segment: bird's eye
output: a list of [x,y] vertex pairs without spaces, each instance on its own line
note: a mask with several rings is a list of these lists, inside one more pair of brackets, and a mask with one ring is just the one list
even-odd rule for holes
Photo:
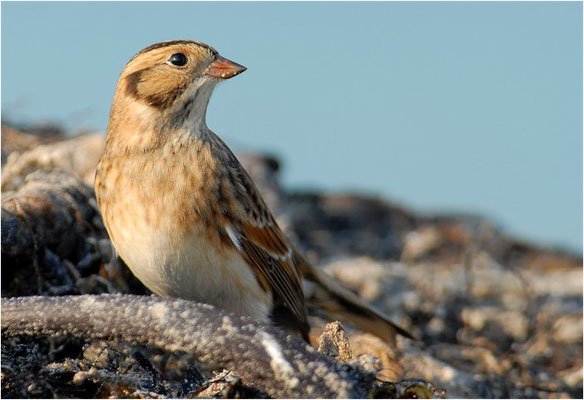
[[180,53],[176,53],[171,56],[168,61],[173,65],[176,66],[184,66],[187,62],[187,58],[184,54]]

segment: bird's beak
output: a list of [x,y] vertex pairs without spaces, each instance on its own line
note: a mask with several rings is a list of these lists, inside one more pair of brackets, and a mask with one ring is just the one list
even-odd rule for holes
[[222,79],[228,79],[233,77],[245,71],[247,68],[241,65],[220,56],[219,55],[218,59],[211,63],[208,68],[205,74],[212,77]]

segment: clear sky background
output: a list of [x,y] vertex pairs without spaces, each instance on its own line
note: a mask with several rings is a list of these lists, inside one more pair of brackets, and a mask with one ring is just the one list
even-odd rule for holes
[[582,251],[582,3],[576,3],[69,3],[2,3],[2,115],[14,121],[33,123],[51,121],[65,124],[70,129],[106,130],[109,109],[118,75],[133,53],[154,42],[173,39],[195,39],[211,44],[223,55],[248,67],[245,73],[224,83],[216,91],[208,111],[208,125],[235,150],[265,150],[279,155],[284,161],[284,180],[287,187],[361,191],[387,198],[418,211],[475,213],[490,217],[507,232],[537,242]]

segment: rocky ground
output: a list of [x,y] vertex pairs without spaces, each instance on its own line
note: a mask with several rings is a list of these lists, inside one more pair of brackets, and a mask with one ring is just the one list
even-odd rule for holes
[[[582,256],[523,243],[505,235],[486,219],[474,217],[420,215],[385,200],[351,193],[338,194],[288,191],[280,186],[278,159],[260,154],[238,154],[241,161],[252,176],[286,232],[310,260],[415,334],[420,341],[399,338],[393,347],[374,336],[358,331],[347,324],[327,324],[326,316],[313,309],[311,338],[316,348],[340,362],[375,372],[377,385],[368,389],[368,397],[519,398],[582,398]],[[105,143],[103,134],[89,134],[67,139],[57,128],[28,130],[2,125],[2,298],[35,295],[53,296],[110,293],[149,294],[114,255],[97,210],[92,187],[94,169]],[[155,347],[67,337],[2,336],[2,397],[130,397],[134,398],[199,397],[269,397],[267,392],[219,365],[204,364],[189,354],[165,351]]]

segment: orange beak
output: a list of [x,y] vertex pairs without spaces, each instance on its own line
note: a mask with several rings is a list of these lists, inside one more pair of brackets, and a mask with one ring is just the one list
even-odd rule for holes
[[233,77],[245,71],[247,68],[241,65],[220,56],[219,55],[218,59],[211,63],[208,68],[205,74],[212,77],[222,79],[228,79]]

